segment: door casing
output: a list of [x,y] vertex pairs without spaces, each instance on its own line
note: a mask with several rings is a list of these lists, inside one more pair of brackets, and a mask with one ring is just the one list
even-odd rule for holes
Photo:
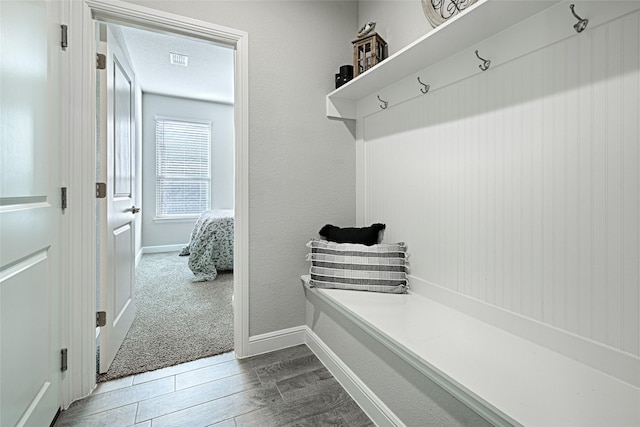
[[79,167],[69,168],[69,187],[75,189],[68,205],[76,208],[69,220],[74,230],[69,240],[69,257],[78,256],[70,265],[65,292],[70,296],[67,319],[70,359],[76,362],[68,368],[73,379],[63,391],[63,400],[66,406],[77,399],[88,395],[95,386],[95,356],[96,352],[95,331],[96,273],[96,231],[95,194],[96,158],[95,138],[96,88],[94,63],[96,52],[94,28],[95,20],[135,26],[186,35],[233,47],[235,51],[234,90],[234,154],[235,170],[234,201],[235,223],[234,274],[234,351],[239,358],[248,356],[249,341],[248,258],[248,34],[242,31],[114,0],[70,1],[69,69],[70,85],[68,89],[70,105],[75,106],[69,113],[70,123],[76,123],[67,129],[69,145],[69,163]]

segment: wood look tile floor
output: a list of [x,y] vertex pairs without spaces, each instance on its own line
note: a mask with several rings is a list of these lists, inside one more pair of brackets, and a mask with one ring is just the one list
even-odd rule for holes
[[173,426],[205,426],[228,427],[253,426],[332,426],[358,427],[375,426],[307,346],[302,345],[241,360],[235,359],[233,352],[103,383],[88,397],[76,402],[60,415],[54,426],[139,426],[150,427]]

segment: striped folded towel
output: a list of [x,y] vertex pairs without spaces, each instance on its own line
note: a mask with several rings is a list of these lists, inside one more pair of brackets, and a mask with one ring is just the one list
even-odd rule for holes
[[391,293],[407,293],[408,285],[407,275],[409,271],[407,247],[405,243],[365,245],[361,244],[338,243],[317,239],[313,239],[306,244],[311,250],[306,259],[312,263],[310,269],[311,279],[309,283],[310,287],[344,289]]

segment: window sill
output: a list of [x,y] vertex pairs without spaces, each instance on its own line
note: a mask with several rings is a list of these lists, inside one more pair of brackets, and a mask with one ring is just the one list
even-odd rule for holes
[[192,216],[188,216],[172,218],[161,217],[157,217],[153,219],[154,223],[184,223],[188,222],[192,223],[199,218],[199,215],[196,215]]

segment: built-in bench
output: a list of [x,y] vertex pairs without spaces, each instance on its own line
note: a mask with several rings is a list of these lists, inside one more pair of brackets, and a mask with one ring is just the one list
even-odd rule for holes
[[498,425],[555,426],[640,426],[640,389],[634,385],[531,341],[445,305],[413,291],[405,295],[400,295],[328,289],[308,288],[309,276],[302,276],[303,283],[310,291],[355,323],[367,333],[492,423]]

